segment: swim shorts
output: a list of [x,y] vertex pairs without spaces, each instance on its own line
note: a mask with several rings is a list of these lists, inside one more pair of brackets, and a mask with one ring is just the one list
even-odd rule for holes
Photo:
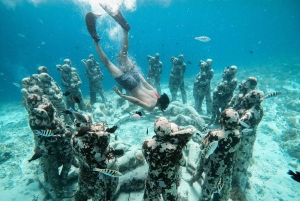
[[140,79],[139,74],[135,69],[131,68],[129,71],[116,78],[115,79],[118,84],[122,86],[125,90],[130,91],[137,87],[139,84],[140,83]]

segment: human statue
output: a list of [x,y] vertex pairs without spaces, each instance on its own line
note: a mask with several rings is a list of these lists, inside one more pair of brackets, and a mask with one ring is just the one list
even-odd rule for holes
[[253,77],[248,77],[247,80],[243,80],[238,86],[239,90],[238,94],[234,95],[228,104],[227,107],[230,108],[237,108],[240,104],[242,100],[243,97],[248,93],[256,88],[258,81],[257,83],[257,78]]
[[142,147],[142,151],[149,166],[148,175],[146,181],[146,185],[144,193],[143,200],[146,201],[159,200],[161,194],[164,200],[178,200],[178,187],[180,183],[181,174],[180,169],[181,166],[186,166],[186,161],[183,155],[182,150],[186,145],[191,138],[193,131],[192,129],[180,130],[178,126],[174,123],[170,123],[165,117],[160,117],[155,120],[154,127],[154,131],[156,135],[151,139],[144,141]]
[[65,88],[65,90],[69,92],[71,94],[67,96],[66,95],[66,100],[67,108],[72,107],[70,108],[75,108],[75,103],[77,103],[80,110],[86,110],[86,108],[83,99],[82,93],[80,89],[82,82],[79,76],[76,71],[76,69],[72,67],[70,59],[65,59],[63,65],[56,65],[57,70],[60,71],[62,84]]
[[182,99],[182,101],[185,105],[187,102],[187,97],[185,89],[184,78],[184,74],[186,70],[186,65],[183,61],[184,59],[184,55],[182,54],[181,53],[178,57],[178,58],[172,56],[170,60],[173,66],[170,74],[169,83],[169,87],[172,97],[172,101],[176,101],[178,88],[179,90],[180,88]]
[[39,80],[37,84],[43,91],[43,95],[46,95],[47,97],[56,109],[58,113],[59,116],[63,116],[64,118],[64,122],[69,125],[72,125],[72,121],[69,115],[63,112],[68,109],[67,108],[65,102],[63,98],[63,93],[61,89],[57,83],[54,80],[47,72],[48,72],[47,68],[44,66],[38,68],[38,72],[41,72],[38,74],[33,74],[32,76]]
[[193,94],[195,103],[195,108],[199,114],[203,114],[202,108],[202,104],[205,96],[206,100],[206,111],[207,115],[211,115],[212,111],[212,107],[211,86],[211,81],[214,75],[214,71],[211,67],[212,63],[212,59],[207,59],[206,62],[200,60],[200,62],[198,66],[200,67],[200,71],[196,76],[196,78],[194,82]]
[[89,80],[90,100],[90,104],[93,104],[97,102],[96,97],[96,95],[98,92],[102,99],[103,104],[104,103],[106,102],[106,98],[104,92],[102,84],[103,77],[103,73],[101,72],[100,65],[98,62],[96,62],[93,54],[90,54],[89,57],[90,58],[86,60],[86,59],[81,60],[81,61],[84,66],[86,70],[86,75]]
[[234,186],[239,186],[243,192],[245,191],[249,179],[248,168],[251,164],[253,159],[253,150],[257,135],[257,128],[263,117],[264,113],[263,107],[261,105],[262,100],[263,102],[264,94],[262,91],[256,90],[252,90],[243,97],[241,101],[240,106],[236,108],[240,115],[240,119],[241,145],[236,153],[236,158],[234,166],[233,181]]
[[122,155],[124,150],[116,150],[109,145],[110,139],[110,132],[106,131],[105,127],[105,123],[97,123],[93,124],[89,115],[85,114],[81,114],[86,121],[87,122],[74,121],[74,127],[77,129],[72,138],[71,142],[74,153],[78,160],[80,165],[79,170],[78,192],[75,195],[75,201],[86,201],[90,199],[95,200],[113,200],[113,198],[116,194],[119,181],[118,176],[121,176],[118,171],[119,167],[116,159],[116,155]]
[[[199,163],[197,166],[196,172],[188,182],[192,186],[194,182],[199,181],[202,173],[206,173],[202,183],[201,184],[201,195],[198,201],[210,201],[213,195],[219,198],[218,200],[223,201],[227,201],[230,197],[232,177],[232,173],[234,160],[234,154],[238,148],[240,143],[240,134],[238,129],[239,125],[239,115],[235,110],[231,109],[225,109],[220,116],[220,122],[221,128],[216,130],[210,130],[204,138],[201,143],[200,148],[201,149]],[[216,193],[217,195],[213,194]]]
[[162,62],[158,59],[160,59],[160,57],[159,53],[156,53],[154,57],[153,57],[149,55],[147,57],[149,64],[148,70],[148,74],[146,79],[149,84],[156,88],[158,94],[161,95],[161,91],[160,82],[162,70]]
[[237,71],[237,67],[235,66],[231,66],[229,67],[225,67],[225,68],[222,75],[223,79],[219,82],[217,86],[214,90],[213,92],[212,113],[211,120],[209,124],[209,125],[213,124],[217,124],[219,119],[220,114],[227,106],[233,96],[234,91],[237,85],[237,80],[235,77],[235,75]]
[[[34,134],[35,152],[33,156],[29,161],[39,159],[40,164],[44,177],[44,181],[50,185],[57,198],[66,197],[68,179],[68,175],[72,164],[76,164],[75,161],[70,142],[72,134],[71,130],[67,128],[61,119],[57,115],[56,110],[51,102],[45,96],[41,96],[37,94],[30,94],[27,98],[27,103],[29,110],[29,115],[28,119],[30,128]],[[61,170],[58,169],[62,166]]]

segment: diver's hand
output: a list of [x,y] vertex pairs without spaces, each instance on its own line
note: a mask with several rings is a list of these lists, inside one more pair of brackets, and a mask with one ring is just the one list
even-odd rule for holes
[[115,86],[113,87],[115,88],[113,88],[116,94],[120,96],[121,98],[123,94],[121,93],[119,89]]

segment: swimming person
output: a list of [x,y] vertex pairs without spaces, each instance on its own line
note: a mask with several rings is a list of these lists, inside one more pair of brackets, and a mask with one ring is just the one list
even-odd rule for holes
[[123,29],[123,38],[122,47],[120,53],[120,62],[122,66],[122,70],[109,61],[106,55],[99,44],[100,38],[96,32],[95,23],[98,16],[90,12],[86,14],[85,18],[87,27],[89,32],[94,40],[94,43],[99,57],[104,66],[105,66],[111,75],[123,88],[129,92],[131,96],[126,95],[122,94],[118,88],[114,86],[114,91],[121,97],[135,104],[140,106],[150,112],[156,107],[159,107],[162,111],[166,109],[169,103],[169,97],[165,94],[159,96],[155,90],[144,78],[138,71],[135,62],[132,62],[128,57],[128,47],[129,49],[128,32],[130,27],[120,12],[114,13],[109,9],[105,6],[101,5],[106,12],[108,12]]

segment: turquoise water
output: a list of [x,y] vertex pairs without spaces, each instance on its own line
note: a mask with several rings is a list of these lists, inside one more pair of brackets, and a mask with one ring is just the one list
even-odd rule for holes
[[[234,65],[238,67],[237,78],[239,83],[250,75],[258,78],[258,88],[266,93],[273,91],[281,91],[282,95],[264,102],[265,116],[259,127],[257,143],[255,144],[254,155],[256,161],[250,169],[252,173],[252,189],[248,190],[247,195],[248,200],[298,200],[300,196],[298,190],[300,184],[290,179],[286,174],[287,169],[299,170],[300,153],[299,149],[300,91],[300,0],[238,1],[171,0],[119,0],[123,3],[120,9],[131,27],[129,56],[135,61],[146,76],[148,64],[147,55],[160,54],[163,63],[162,84],[162,91],[170,94],[167,85],[172,65],[169,57],[184,54],[188,69],[185,74],[188,99],[188,105],[193,106],[192,88],[194,79],[199,70],[198,66],[199,60],[212,59],[215,75],[212,81],[212,88],[221,80],[222,69],[227,66]],[[81,89],[87,101],[89,98],[88,81],[85,75],[85,70],[81,63],[81,59],[87,59],[89,54],[96,54],[92,40],[86,29],[84,18],[87,11],[103,12],[94,0],[0,0],[0,94],[0,133],[1,149],[5,147],[5,152],[1,153],[1,163],[0,178],[3,185],[0,191],[0,201],[6,196],[12,196],[7,200],[21,200],[25,196],[24,200],[34,200],[37,182],[28,182],[27,176],[35,178],[37,164],[29,166],[26,160],[32,156],[33,145],[32,134],[27,125],[27,115],[21,104],[21,80],[35,73],[37,68],[42,65],[46,66],[57,83],[61,84],[60,75],[55,66],[63,63],[64,58],[70,58],[83,82]],[[122,37],[122,33],[117,24],[108,16],[104,16],[97,24],[102,46],[110,59],[115,62],[115,56],[119,53]],[[112,87],[116,84],[101,63],[101,68],[104,74],[103,86],[108,96],[112,96]],[[144,134],[134,138],[129,138],[135,134],[127,133],[122,139],[139,146],[144,138],[150,138],[153,132],[149,136]],[[205,43],[194,39],[199,36],[211,37],[211,41]],[[17,186],[21,181],[28,186]],[[147,123],[152,127],[154,118]],[[145,132],[142,124],[137,127]],[[126,127],[120,130],[126,133]],[[20,147],[27,147],[22,152]],[[7,159],[3,159],[4,153]]]

